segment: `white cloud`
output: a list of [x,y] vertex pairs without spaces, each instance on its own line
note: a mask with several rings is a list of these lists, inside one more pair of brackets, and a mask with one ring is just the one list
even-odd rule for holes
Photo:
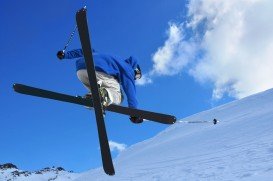
[[[148,76],[150,79],[158,75],[175,75],[183,71],[188,73],[201,83],[210,83],[214,86],[212,95],[214,99],[219,99],[226,95],[236,98],[241,98],[273,87],[273,0],[267,0],[190,0],[188,6],[188,21],[184,24],[170,24],[168,32],[168,37],[163,46],[158,48],[152,59],[154,64],[152,69]],[[193,32],[192,37],[186,39],[184,34],[190,31]]]
[[168,39],[165,41],[164,46],[160,47],[153,56],[152,59],[153,63],[153,68],[151,72],[150,73],[151,76],[156,75],[174,75],[180,72],[189,62],[194,56],[195,54],[195,44],[189,41],[184,41],[184,37],[182,25],[183,24],[179,25],[172,23],[171,22],[168,32]]
[[137,80],[137,85],[145,85],[153,82],[153,78],[156,76],[171,76],[177,74],[183,70],[188,64],[192,60],[193,60],[196,53],[196,44],[190,40],[186,41],[184,40],[185,38],[183,30],[183,24],[170,23],[169,28],[167,32],[168,37],[163,46],[159,47],[157,51],[152,55],[153,67],[151,71],[143,76],[138,82]]
[[221,98],[224,94],[237,98],[241,98],[273,87],[273,23],[273,1],[267,0],[233,0],[229,1],[221,0],[209,0],[204,3],[200,0],[192,0],[189,5],[189,15],[193,18],[188,27],[197,29],[198,26],[205,21],[206,27],[201,46],[205,53],[203,57],[199,59],[197,64],[192,68],[191,73],[199,82],[212,82],[214,85],[213,98],[217,99]]
[[113,141],[109,141],[110,150],[113,151],[121,152],[122,151],[126,149],[127,145],[125,144],[118,143]]

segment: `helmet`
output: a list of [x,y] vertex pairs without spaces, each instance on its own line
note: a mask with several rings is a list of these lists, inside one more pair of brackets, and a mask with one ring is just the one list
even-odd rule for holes
[[139,65],[137,65],[137,66],[134,70],[135,76],[135,80],[140,79],[142,76],[141,70]]

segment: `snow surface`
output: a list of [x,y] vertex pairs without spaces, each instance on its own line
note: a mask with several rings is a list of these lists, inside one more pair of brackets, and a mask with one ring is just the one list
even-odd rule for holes
[[156,180],[177,181],[214,180],[218,181],[225,180],[255,181],[259,180],[264,181],[273,181],[273,89],[267,91],[197,114],[179,121],[197,121],[212,120],[216,118],[221,122],[216,125],[210,124],[204,124],[176,123],[154,137],[130,147],[124,151],[114,161],[116,176],[109,176],[104,173],[102,168],[100,168],[83,173],[74,181],[97,180],[115,180],[120,181],[125,180],[158,181]]

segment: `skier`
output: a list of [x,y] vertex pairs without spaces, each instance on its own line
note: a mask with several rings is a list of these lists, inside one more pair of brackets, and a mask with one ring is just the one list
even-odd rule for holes
[[[126,59],[121,59],[114,56],[102,53],[92,50],[93,58],[95,66],[96,71],[97,83],[98,83],[102,99],[102,103],[104,106],[108,106],[111,104],[121,104],[123,97],[120,85],[121,84],[124,91],[127,97],[128,106],[132,108],[137,108],[138,103],[136,97],[135,80],[140,79],[142,75],[140,67],[137,62],[135,58],[131,56]],[[76,49],[66,52],[62,50],[57,52],[57,56],[60,60],[67,59],[71,59],[78,58],[76,62],[77,77],[89,91],[91,90],[87,72],[82,49]],[[130,119],[133,123],[142,123],[144,120],[138,117],[131,116]],[[89,92],[88,97],[93,97]]]

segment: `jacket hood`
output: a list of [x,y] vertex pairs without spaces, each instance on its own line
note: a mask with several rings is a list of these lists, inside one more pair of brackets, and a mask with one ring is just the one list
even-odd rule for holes
[[135,58],[131,56],[125,60],[127,63],[131,65],[132,69],[136,69],[138,64],[137,59],[135,59]]

